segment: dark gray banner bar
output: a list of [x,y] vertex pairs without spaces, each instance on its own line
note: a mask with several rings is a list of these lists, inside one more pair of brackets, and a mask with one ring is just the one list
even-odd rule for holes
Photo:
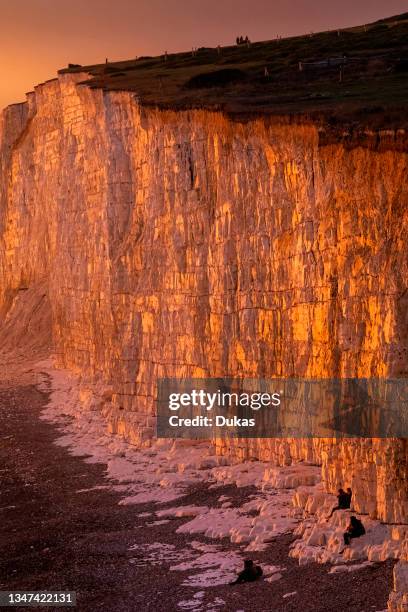
[[184,438],[188,439],[222,437],[254,438],[293,437],[299,438],[320,437],[408,438],[408,379],[351,378],[343,379],[241,379],[222,378],[202,379],[179,379],[165,378],[158,380],[157,421],[157,436],[163,438]]
[[54,608],[65,607],[72,607],[76,606],[76,592],[58,591],[0,591],[0,607],[26,607],[49,606]]

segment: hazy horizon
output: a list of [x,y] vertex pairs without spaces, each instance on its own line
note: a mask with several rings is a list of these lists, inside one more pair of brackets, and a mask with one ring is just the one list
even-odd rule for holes
[[82,0],[61,0],[57,3],[47,0],[24,0],[17,5],[9,0],[0,0],[0,50],[3,61],[2,85],[0,89],[0,109],[9,104],[23,101],[26,93],[37,84],[54,77],[57,71],[71,62],[85,65],[104,62],[106,56],[112,61],[143,55],[150,55],[187,50],[194,46],[212,46],[233,44],[237,35],[247,35],[253,40],[269,40],[278,34],[284,37],[310,32],[358,25],[407,11],[407,0],[359,0],[344,0],[341,4],[322,0],[309,1],[305,0],[276,0],[272,3],[268,0],[208,0],[204,3],[196,0],[171,2],[163,0],[140,0],[136,3],[129,0],[91,0],[84,4]]

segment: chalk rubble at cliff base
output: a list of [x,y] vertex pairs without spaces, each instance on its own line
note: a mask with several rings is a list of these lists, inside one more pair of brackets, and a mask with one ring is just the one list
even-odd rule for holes
[[[224,552],[217,546],[199,550],[200,543],[192,543],[192,550],[170,551],[159,543],[152,544],[153,548],[142,551],[148,562],[164,562],[174,558],[173,571],[184,569],[186,561],[191,564],[192,574],[185,582],[185,586],[201,588],[228,583],[242,564],[243,555],[267,549],[270,540],[285,533],[292,533],[298,537],[291,546],[290,555],[302,564],[313,563],[330,563],[329,575],[347,571],[357,571],[371,563],[407,557],[408,525],[386,525],[362,515],[367,534],[352,542],[351,546],[344,548],[343,535],[352,511],[336,511],[330,519],[326,519],[337,499],[324,491],[319,467],[302,463],[279,468],[257,460],[230,465],[226,457],[218,456],[206,442],[159,440],[147,448],[138,449],[119,437],[107,433],[106,420],[90,400],[92,394],[82,390],[73,376],[64,371],[54,369],[50,360],[39,364],[39,387],[51,391],[51,399],[41,418],[59,424],[62,436],[56,443],[90,463],[105,463],[110,486],[123,494],[120,505],[154,503],[152,512],[141,514],[150,516],[147,527],[182,517],[192,519],[178,527],[177,532],[191,535],[198,534],[213,539],[227,538],[239,547],[238,552]],[[233,506],[227,495],[219,495],[220,507],[183,505],[182,500],[191,485],[208,484],[212,490],[232,483],[239,488],[255,485],[257,493],[245,498],[238,506]],[[408,564],[403,560],[396,565],[394,572],[394,589],[389,598],[389,611],[406,612],[408,603]],[[280,578],[285,568],[265,567],[265,580],[272,582]],[[200,597],[180,604],[180,609],[199,609]],[[159,505],[174,501],[178,504],[161,510]]]

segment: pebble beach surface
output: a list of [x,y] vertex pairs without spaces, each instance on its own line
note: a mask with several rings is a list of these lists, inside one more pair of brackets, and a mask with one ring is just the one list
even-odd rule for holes
[[[1,487],[0,520],[0,586],[2,590],[69,590],[77,592],[77,609],[83,611],[103,610],[109,612],[143,610],[167,612],[186,610],[220,610],[265,612],[269,610],[327,612],[337,609],[364,612],[384,610],[392,584],[393,561],[377,564],[353,572],[329,574],[330,566],[313,564],[299,567],[297,560],[287,557],[293,535],[283,535],[272,541],[264,551],[250,554],[228,540],[209,540],[200,534],[176,533],[176,529],[191,519],[185,517],[157,520],[156,511],[185,505],[219,507],[223,498],[233,506],[239,506],[255,492],[252,487],[237,488],[234,484],[210,489],[205,483],[194,485],[181,499],[157,505],[152,503],[119,505],[123,496],[107,477],[104,464],[87,462],[55,444],[59,434],[58,427],[38,418],[48,399],[48,394],[31,385],[2,388],[0,392],[0,481]],[[212,586],[209,572],[215,553],[227,561],[250,556],[262,565],[280,567],[275,579],[240,585],[216,584]]]

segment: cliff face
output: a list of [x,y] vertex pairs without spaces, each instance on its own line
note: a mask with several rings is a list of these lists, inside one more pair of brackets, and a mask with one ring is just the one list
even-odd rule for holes
[[[1,171],[0,184],[0,306],[3,316],[14,303],[19,290],[46,285],[50,303],[53,338],[60,364],[81,373],[82,378],[105,389],[102,400],[111,428],[139,443],[153,434],[155,381],[158,376],[219,376],[223,375],[328,377],[333,376],[404,376],[408,374],[408,268],[406,244],[408,236],[407,153],[390,149],[346,148],[341,144],[319,145],[319,129],[312,125],[283,125],[266,117],[239,124],[218,113],[197,110],[176,112],[142,108],[131,93],[106,93],[75,84],[86,76],[66,74],[37,88],[25,104],[7,108],[0,120]],[[406,522],[408,514],[407,485],[407,443],[399,440],[356,440],[347,442],[254,440],[238,442],[216,441],[219,452],[286,463],[298,458],[323,464],[323,476],[330,491],[341,483],[354,488],[356,509],[391,522]]]

